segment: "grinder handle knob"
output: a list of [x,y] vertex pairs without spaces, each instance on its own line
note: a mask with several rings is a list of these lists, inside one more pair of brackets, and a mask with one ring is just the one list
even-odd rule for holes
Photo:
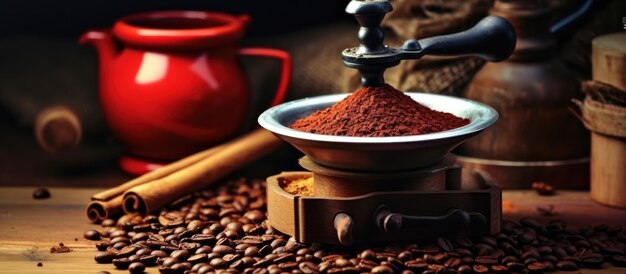
[[350,215],[343,213],[338,213],[334,219],[334,226],[337,232],[337,236],[340,243],[345,246],[350,246],[353,242],[353,235],[352,237],[353,229],[353,221]]
[[413,216],[390,212],[388,208],[382,206],[375,215],[379,224],[384,231],[388,233],[394,233],[402,231],[422,231],[426,230],[431,231],[437,230],[442,234],[446,234],[460,231],[469,227],[471,222],[471,216],[465,211],[459,209],[455,209],[449,212],[448,214],[440,216]]
[[509,22],[502,18],[497,16],[487,16],[476,25],[470,29],[465,31],[453,34],[432,37],[419,40],[422,55],[476,55],[488,61],[501,61],[507,59],[512,53],[516,44],[516,36],[514,28]]

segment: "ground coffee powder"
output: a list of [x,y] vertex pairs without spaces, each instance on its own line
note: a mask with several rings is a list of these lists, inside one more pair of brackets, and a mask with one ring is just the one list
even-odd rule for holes
[[470,121],[466,119],[457,117],[449,113],[439,112],[420,104],[402,92],[388,85],[377,87],[364,87],[358,90],[343,100],[330,107],[317,111],[310,115],[294,122],[290,127],[294,129],[312,133],[332,135],[368,137],[401,136],[414,135],[438,132],[452,129],[467,125]]

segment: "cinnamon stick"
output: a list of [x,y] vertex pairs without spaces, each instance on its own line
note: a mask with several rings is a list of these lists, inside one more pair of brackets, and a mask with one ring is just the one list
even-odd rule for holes
[[124,194],[123,208],[125,213],[137,213],[146,215],[170,203],[180,197],[191,192],[204,188],[221,179],[228,174],[272,151],[280,145],[281,141],[270,132],[264,129],[258,129],[250,133],[228,143],[208,157],[203,159],[192,165],[159,179],[133,187]]
[[113,218],[122,215],[123,211],[122,205],[123,201],[123,193],[132,188],[166,176],[192,165],[216,152],[218,150],[222,148],[225,144],[223,144],[191,155],[175,162],[145,174],[130,181],[113,188],[94,194],[91,198],[92,202],[87,206],[87,215],[89,220],[94,223],[102,221],[108,218]]
[[108,201],[97,200],[90,203],[87,208],[87,216],[91,222],[96,223],[110,218],[114,218],[121,215],[123,212],[122,207],[123,197],[124,196],[120,195]]
[[90,198],[95,201],[107,201],[121,195],[126,191],[136,186],[164,177],[184,168],[190,166],[214,153],[216,151],[220,149],[224,145],[220,145],[194,154],[145,174],[119,186],[95,194]]

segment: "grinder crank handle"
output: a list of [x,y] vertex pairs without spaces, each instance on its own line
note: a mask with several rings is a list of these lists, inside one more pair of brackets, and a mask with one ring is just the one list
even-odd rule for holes
[[489,16],[484,18],[476,25],[470,29],[462,32],[446,35],[438,36],[422,39],[418,41],[413,40],[409,40],[404,43],[402,50],[409,51],[416,48],[422,55],[476,55],[486,60],[495,62],[504,60],[512,54],[516,44],[516,35],[513,27],[509,22],[502,18],[497,16]]
[[440,216],[414,216],[401,214],[392,212],[387,206],[380,206],[375,214],[375,220],[379,227],[388,233],[396,233],[402,231],[426,231],[430,232],[435,231],[442,235],[460,232],[476,225],[486,225],[487,220],[481,213],[469,213],[460,209],[453,209],[448,214]]

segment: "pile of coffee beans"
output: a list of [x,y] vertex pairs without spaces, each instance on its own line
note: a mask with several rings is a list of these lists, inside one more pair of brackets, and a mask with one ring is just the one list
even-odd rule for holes
[[557,270],[574,271],[582,267],[599,268],[610,263],[622,267],[626,266],[626,232],[620,227],[601,225],[576,229],[569,228],[562,221],[552,221],[543,225],[531,219],[524,219],[519,222],[505,221],[501,232],[494,235],[473,239],[463,237],[433,239],[433,243],[412,243],[348,247],[298,243],[293,239],[272,229],[266,221],[265,185],[263,181],[247,181],[243,179],[229,182],[216,189],[203,191],[182,198],[158,214],[144,217],[127,215],[117,220],[104,220],[102,231],[89,231],[84,237],[91,239],[102,238],[95,246],[99,251],[94,258],[97,263],[112,263],[116,268],[127,269],[132,273],[143,273],[146,267],[157,267],[160,273],[251,273],[255,274],[302,273],[430,273],[543,273]]

